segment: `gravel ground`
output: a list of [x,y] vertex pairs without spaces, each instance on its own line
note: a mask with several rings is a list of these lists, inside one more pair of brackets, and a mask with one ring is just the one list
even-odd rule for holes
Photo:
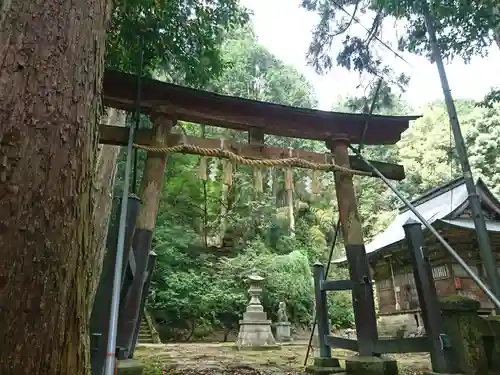
[[[248,375],[284,375],[301,374],[304,369],[303,364],[307,347],[305,343],[298,343],[283,345],[281,349],[262,351],[235,351],[231,343],[205,343],[201,344],[195,343],[183,343],[181,344],[143,344],[138,346],[135,358],[146,364],[146,375],[161,375],[165,374],[180,375],[231,375],[235,374]],[[428,354],[403,354],[394,356],[398,361],[400,375],[421,375],[423,371],[428,370],[430,365]],[[333,355],[341,360],[341,364],[343,367],[343,359],[353,354],[352,352],[340,350],[334,350]]]

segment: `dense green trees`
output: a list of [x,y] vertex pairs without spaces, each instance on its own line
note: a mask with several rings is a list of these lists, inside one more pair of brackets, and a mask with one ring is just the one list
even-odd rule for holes
[[[303,0],[302,5],[305,9],[318,13],[321,19],[316,27],[310,49],[311,60],[320,68],[328,68],[334,63],[328,51],[335,38],[343,38],[343,48],[337,57],[338,64],[361,71],[382,73],[381,67],[387,68],[377,56],[375,45],[386,44],[381,41],[384,22],[404,21],[403,36],[399,38],[397,49],[428,55],[430,50],[423,18],[423,8],[428,6],[435,19],[437,33],[442,53],[448,58],[460,57],[467,61],[474,55],[483,55],[487,53],[486,48],[495,43],[500,47],[499,8],[497,1],[491,0],[478,2],[430,1],[413,1],[345,0],[341,1],[319,0]],[[362,28],[365,35],[353,34],[353,30],[362,17],[364,22],[371,19],[373,25],[366,29]],[[387,52],[390,47],[381,45]]]
[[[196,336],[217,327],[228,332],[236,327],[247,302],[245,277],[254,270],[267,278],[263,303],[272,317],[276,314],[279,301],[284,300],[288,303],[290,317],[295,324],[310,325],[312,309],[312,285],[310,265],[316,258],[324,258],[326,240],[325,233],[331,233],[332,213],[318,207],[311,207],[299,198],[307,199],[305,189],[297,189],[297,202],[302,208],[296,210],[297,229],[295,238],[290,236],[287,217],[284,213],[283,171],[277,170],[264,175],[265,188],[262,194],[255,193],[252,169],[240,166],[234,169],[234,184],[225,191],[221,182],[221,166],[218,160],[209,160],[209,169],[217,172],[214,180],[203,181],[197,178],[198,157],[172,154],[169,159],[166,177],[167,181],[155,238],[155,250],[158,255],[158,266],[155,271],[150,307],[158,320],[165,323],[162,336],[188,339],[196,329]],[[316,103],[311,86],[300,73],[278,60],[257,42],[250,29],[242,29],[228,36],[222,47],[225,70],[222,75],[208,85],[208,89],[226,94],[284,104],[311,107]],[[317,148],[321,146],[311,142],[270,137],[265,141],[285,147]],[[220,136],[245,142],[247,135],[205,126],[204,135],[214,137]],[[226,228],[222,248],[205,249],[205,243],[216,245],[222,221]],[[342,321],[349,318],[349,303],[343,303],[335,310]],[[183,123],[181,131],[200,136],[200,127]],[[304,180],[308,171],[296,171],[295,178]],[[318,248],[310,246],[311,238],[318,244]],[[267,187],[267,180],[273,177],[275,181]]]
[[[312,290],[310,266],[317,259],[326,261],[337,217],[332,175],[321,174],[322,193],[314,197],[307,188],[308,171],[295,170],[294,210],[296,223],[294,236],[290,235],[284,197],[283,170],[276,170],[265,174],[265,182],[273,177],[272,183],[260,195],[255,192],[252,169],[238,165],[234,171],[234,185],[225,191],[222,186],[220,162],[209,160],[210,169],[217,169],[215,180],[203,181],[197,177],[199,159],[193,156],[171,155],[168,163],[164,196],[162,200],[155,243],[158,259],[149,306],[162,325],[163,338],[192,339],[208,334],[213,330],[224,330],[226,334],[237,327],[237,322],[247,302],[245,277],[254,270],[266,277],[264,307],[273,318],[280,300],[287,301],[290,317],[295,326],[309,324],[312,317]],[[299,73],[284,65],[256,42],[252,32],[246,30],[233,33],[224,41],[222,58],[227,68],[217,79],[210,82],[208,89],[223,93],[287,104],[313,106],[315,102],[312,88]],[[423,118],[415,122],[397,146],[367,147],[364,152],[370,158],[401,163],[406,166],[408,178],[398,185],[409,198],[457,176],[457,165],[450,141],[451,136],[444,105],[433,102],[423,109]],[[495,162],[496,148],[494,127],[500,120],[498,107],[480,108],[469,102],[459,102],[457,106],[463,125],[474,171],[485,177],[487,182],[495,183],[499,172]],[[356,178],[360,211],[367,241],[392,220],[399,204],[382,182],[376,179]],[[330,308],[332,322],[338,327],[352,324],[350,294],[332,294]],[[375,107],[375,113],[398,114],[411,112],[409,107],[384,84],[385,93]],[[325,148],[319,143],[268,136],[266,142],[286,147],[304,148],[321,152]],[[221,136],[245,142],[246,134],[206,127],[202,133],[211,137]],[[347,98],[335,108],[359,112],[371,97],[366,98]],[[200,136],[202,130],[195,124],[182,124],[182,131]],[[211,246],[215,244],[223,220],[225,224],[223,247]],[[333,269],[329,277],[338,278],[346,276],[344,270]],[[341,255],[343,248],[341,238],[335,249],[335,255]]]
[[[427,56],[432,61],[429,43],[423,16],[426,7],[433,16],[440,51],[445,59],[461,58],[467,62],[474,56],[486,56],[489,48],[494,43],[500,48],[500,7],[496,0],[474,1],[439,1],[429,0],[423,1],[407,0],[403,1],[395,0],[302,0],[302,7],[319,15],[320,19],[314,31],[308,54],[310,63],[319,71],[327,71],[335,64],[357,72],[381,76],[393,85],[403,88],[407,85],[409,77],[394,71],[383,58],[384,53],[404,60],[398,51],[406,51]],[[342,40],[342,45],[336,57],[330,55],[332,42]],[[494,90],[489,97],[490,101],[498,97],[498,90]],[[383,35],[383,29],[392,31]],[[371,22],[371,27],[362,26]]]
[[159,70],[166,71],[171,80],[194,85],[204,84],[221,73],[224,67],[220,51],[221,41],[226,33],[245,24],[248,19],[246,11],[237,0],[218,0],[208,3],[198,0],[186,2],[180,1],[158,1],[148,2],[141,0],[122,0],[114,3],[107,40],[106,57],[106,67],[134,73],[138,70],[141,45],[144,52],[143,70],[149,73]]
[[[161,333],[164,338],[191,339],[208,334],[214,330],[223,330],[226,335],[235,328],[247,301],[245,277],[254,270],[266,277],[264,307],[273,318],[280,300],[287,301],[290,317],[295,326],[310,324],[312,316],[312,288],[310,266],[317,259],[326,261],[337,219],[336,202],[332,175],[320,175],[322,194],[314,195],[310,193],[309,171],[295,169],[294,211],[295,231],[290,233],[282,170],[264,171],[264,192],[255,192],[253,169],[237,165],[233,172],[234,184],[230,187],[223,187],[221,162],[209,159],[210,180],[205,181],[198,179],[199,158],[187,155],[171,155],[168,160],[165,186],[153,246],[158,255],[149,307],[161,324]],[[246,26],[225,34],[220,50],[221,73],[202,86],[206,89],[225,94],[295,106],[314,107],[316,103],[312,87],[300,73],[280,61],[258,43],[250,27]],[[423,118],[416,122],[397,146],[368,147],[363,151],[371,158],[405,164],[408,178],[398,185],[408,197],[413,197],[457,175],[455,156],[449,142],[451,136],[444,106],[435,102],[423,109]],[[499,107],[477,108],[470,102],[460,102],[458,106],[474,170],[494,184],[498,172],[495,163],[496,148],[494,127],[499,121]],[[399,204],[382,182],[376,179],[356,178],[356,188],[367,241],[391,221]],[[412,112],[387,81],[381,88],[382,93],[375,107],[375,113],[400,114]],[[247,134],[183,122],[177,130],[190,135],[227,138],[246,143]],[[345,326],[352,323],[350,294],[331,294],[330,316],[335,326]],[[265,143],[324,152],[324,146],[317,142],[268,136]],[[369,92],[366,97],[346,99],[334,109],[361,112],[374,94]],[[159,76],[182,84],[187,76],[163,69]],[[344,270],[333,269],[329,277],[341,278],[346,276]],[[337,256],[341,255],[343,247],[340,239],[334,250]],[[190,81],[191,86],[202,82]]]

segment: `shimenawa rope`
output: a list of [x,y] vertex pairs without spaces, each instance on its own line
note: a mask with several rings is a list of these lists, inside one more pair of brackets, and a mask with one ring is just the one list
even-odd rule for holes
[[161,153],[187,153],[210,157],[220,157],[227,158],[237,163],[250,166],[269,167],[299,167],[308,169],[334,171],[350,174],[364,176],[371,176],[372,173],[352,169],[332,164],[319,164],[295,157],[279,159],[251,159],[243,157],[225,149],[217,148],[204,148],[194,145],[186,144],[182,144],[170,147],[158,147],[134,144],[135,148],[147,151]]

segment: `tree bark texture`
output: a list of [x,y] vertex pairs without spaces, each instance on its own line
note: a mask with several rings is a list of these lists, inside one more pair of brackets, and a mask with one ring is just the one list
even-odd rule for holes
[[0,374],[5,375],[39,374],[48,375],[84,374],[89,370],[88,329],[94,261],[92,188],[97,140],[97,121],[104,67],[103,63],[107,21],[111,4],[107,0],[12,0],[3,10],[0,26],[0,179],[0,293]]
[[[103,262],[106,247],[106,243],[113,200],[113,191],[117,168],[117,159],[119,155],[121,146],[99,145],[95,167],[95,177],[92,194],[93,216],[94,229],[93,236],[93,242],[91,246],[94,250],[93,269],[92,284],[90,288],[92,295],[91,301],[94,300],[96,290],[99,283]],[[108,125],[120,126],[124,126],[126,121],[126,112],[109,108],[102,122]],[[92,309],[92,303],[88,308]]]

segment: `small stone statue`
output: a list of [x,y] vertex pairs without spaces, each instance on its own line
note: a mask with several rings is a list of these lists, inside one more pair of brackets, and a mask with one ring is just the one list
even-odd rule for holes
[[279,302],[278,317],[278,321],[276,324],[276,337],[278,341],[282,342],[291,341],[291,324],[288,319],[286,307],[286,303],[282,301],[283,302]]
[[286,303],[282,301],[283,302],[279,302],[278,317],[278,322],[288,322],[288,318],[286,308]]

